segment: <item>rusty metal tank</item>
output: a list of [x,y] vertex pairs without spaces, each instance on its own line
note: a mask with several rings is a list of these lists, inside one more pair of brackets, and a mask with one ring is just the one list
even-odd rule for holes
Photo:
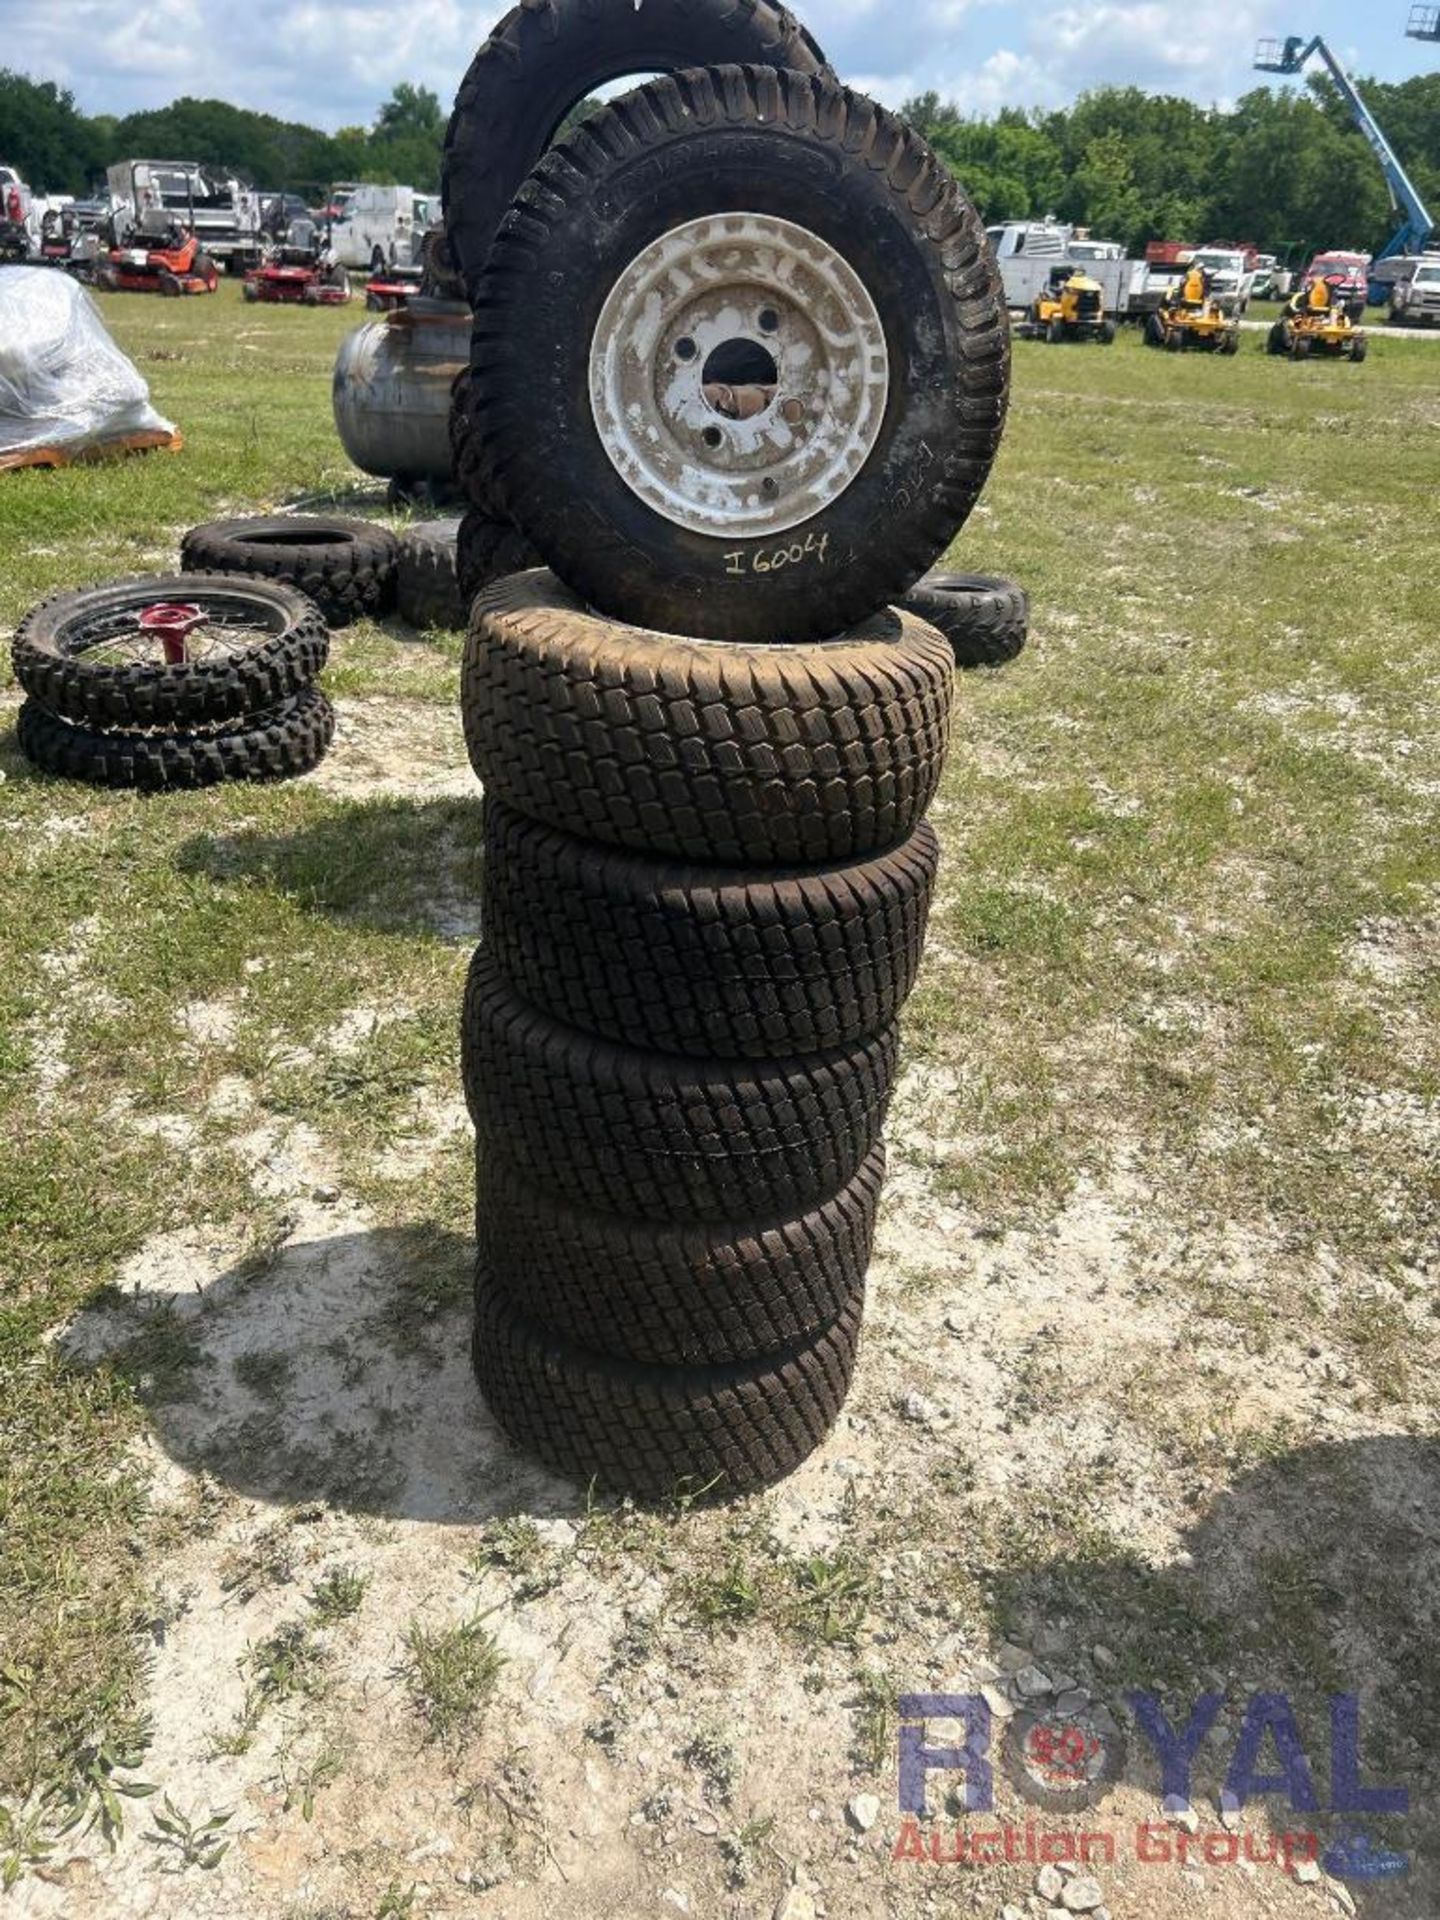
[[350,459],[366,473],[403,482],[443,482],[452,478],[449,426],[452,384],[469,359],[471,314],[465,303],[416,297],[404,307],[360,327],[342,343],[333,375],[333,407],[338,434]]

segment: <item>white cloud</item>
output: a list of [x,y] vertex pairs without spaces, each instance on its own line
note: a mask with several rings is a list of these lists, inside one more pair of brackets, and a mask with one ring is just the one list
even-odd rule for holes
[[1232,4],[1221,14],[1194,7],[1189,0],[1139,0],[1138,4],[1067,5],[1053,12],[1032,28],[1031,43],[1048,51],[1047,67],[1072,90],[1119,79],[1155,88],[1173,87],[1198,95],[1231,90],[1237,69],[1248,66],[1250,50],[1259,32],[1263,9],[1253,4]]
[[[398,80],[430,85],[448,106],[481,37],[502,10],[498,0],[476,9],[460,0],[298,0],[0,0],[0,42],[10,63],[72,87],[85,110],[119,112],[163,104],[180,93],[211,96],[329,128],[367,121]],[[1207,8],[1179,0],[806,0],[798,8],[843,74],[891,104],[932,87],[974,113],[1009,105],[1059,105],[1089,86],[1123,82],[1182,92],[1202,101],[1230,98],[1250,85],[1250,45],[1261,29],[1286,24],[1264,0]],[[1307,25],[1334,28],[1337,45],[1352,41],[1366,27],[1341,0],[1308,0]],[[1377,21],[1372,46],[1356,54],[1360,67],[1392,71],[1407,44]]]
[[930,90],[970,115],[991,115],[1004,106],[1056,106],[1066,95],[1033,57],[1003,48],[973,66],[942,64],[896,72],[846,75],[852,85],[893,107]]

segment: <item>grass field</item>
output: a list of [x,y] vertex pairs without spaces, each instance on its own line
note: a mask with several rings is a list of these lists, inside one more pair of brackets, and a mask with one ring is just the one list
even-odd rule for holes
[[[1440,669],[1435,586],[1440,358],[1427,344],[1378,340],[1365,367],[1269,361],[1255,335],[1237,360],[1021,345],[1005,452],[953,563],[1017,576],[1033,595],[1032,645],[1010,668],[966,677],[938,820],[947,858],[891,1130],[892,1172],[857,1391],[839,1434],[787,1489],[736,1512],[613,1513],[510,1456],[476,1403],[465,1365],[472,1147],[458,1093],[455,1017],[476,920],[477,808],[455,717],[461,638],[369,625],[338,636],[326,680],[342,712],[332,760],[297,786],[157,798],[97,794],[34,776],[14,748],[16,689],[0,667],[0,1859],[33,1914],[760,1914],[819,1887],[832,1916],[1025,1910],[1034,1866],[982,1867],[948,1882],[891,1863],[894,1695],[983,1679],[1001,1642],[1020,1646],[1104,1695],[1157,1684],[1181,1721],[1207,1686],[1230,1694],[1204,1783],[1212,1792],[1251,1690],[1290,1693],[1325,1795],[1326,1694],[1362,1694],[1369,1772],[1408,1785],[1414,1814],[1369,1828],[1417,1853],[1410,1881],[1350,1888],[1361,1913],[1429,1917],[1440,1905],[1437,1753],[1437,1294],[1440,1266]],[[189,523],[361,487],[332,430],[328,374],[351,313],[249,310],[227,286],[216,301],[108,300],[105,316],[187,438],[183,455],[0,482],[0,633],[51,589],[170,566]],[[1136,1865],[1101,1874],[1115,1915],[1302,1913],[1340,1896],[1278,1874]],[[1135,1739],[1112,1824],[1153,1813],[1157,1784]],[[885,1811],[862,1836],[844,1806],[865,1789]]]

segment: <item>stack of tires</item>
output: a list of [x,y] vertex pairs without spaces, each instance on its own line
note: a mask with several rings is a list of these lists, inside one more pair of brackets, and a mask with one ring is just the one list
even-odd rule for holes
[[467,614],[481,588],[508,575],[544,564],[539,554],[507,516],[498,495],[488,482],[478,437],[472,439],[470,428],[472,407],[470,370],[467,366],[458,377],[453,388],[450,427],[452,465],[456,483],[467,503],[457,525],[455,548],[455,573],[460,597]]
[[23,619],[11,646],[14,672],[27,697],[18,717],[18,744],[32,763],[48,773],[114,788],[189,789],[235,780],[265,780],[299,776],[319,764],[333,739],[334,712],[315,682],[328,657],[328,633],[316,606],[291,587],[203,572],[63,592],[36,607]]
[[[978,219],[944,168],[905,124],[826,77],[812,42],[813,66],[691,68],[651,82],[596,113],[535,167],[482,259],[467,250],[468,156],[484,145],[471,82],[462,91],[449,148],[448,228],[477,310],[463,434],[476,488],[547,564],[487,587],[474,602],[462,686],[466,742],[486,791],[484,941],[472,963],[463,1018],[462,1069],[478,1139],[475,1369],[494,1413],[512,1437],[560,1471],[644,1498],[739,1494],[773,1483],[818,1445],[842,1406],[855,1360],[903,1005],[916,977],[939,848],[924,816],[942,772],[955,681],[952,641],[897,602],[947,546],[979,495],[998,447],[1008,391],[1008,328]],[[543,0],[505,22],[517,75],[575,34],[621,31],[653,10]],[[678,0],[653,11],[687,45],[743,10]],[[628,64],[674,66],[651,39]],[[795,24],[759,0],[750,23]]]
[[534,571],[487,590],[476,603],[462,698],[470,756],[486,788],[484,941],[472,964],[461,1036],[464,1080],[478,1139],[476,1369],[491,1406],[511,1434],[559,1469],[642,1496],[761,1487],[798,1465],[835,1420],[851,1375],[883,1166],[882,1128],[897,1061],[896,1017],[916,977],[939,847],[923,816],[942,768],[954,674],[946,642],[912,617],[887,612],[819,645],[706,644],[634,629],[587,611],[548,574]]

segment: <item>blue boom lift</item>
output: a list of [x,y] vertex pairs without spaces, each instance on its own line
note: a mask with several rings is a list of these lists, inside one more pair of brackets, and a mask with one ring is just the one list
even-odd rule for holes
[[[1380,160],[1394,208],[1401,216],[1401,223],[1377,259],[1423,251],[1435,227],[1432,216],[1347,72],[1336,59],[1321,35],[1306,41],[1299,35],[1284,40],[1261,40],[1254,66],[1261,71],[1289,76],[1298,75],[1313,54],[1319,53],[1355,122]],[[1436,9],[1418,7],[1416,11],[1434,18]]]

